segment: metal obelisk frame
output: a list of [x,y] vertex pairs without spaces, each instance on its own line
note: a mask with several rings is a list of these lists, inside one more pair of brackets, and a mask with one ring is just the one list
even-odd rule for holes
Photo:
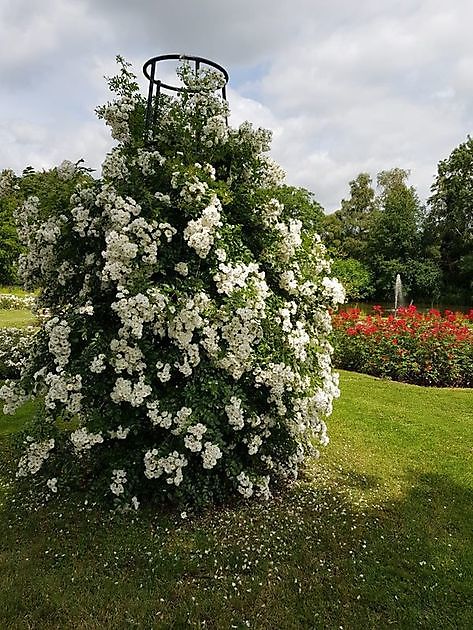
[[226,101],[226,88],[229,78],[227,71],[220,65],[210,60],[196,56],[173,54],[168,54],[151,58],[143,65],[143,72],[145,76],[149,81],[145,128],[145,140],[152,141],[153,130],[155,127],[158,116],[160,95],[163,90],[169,90],[175,92],[181,92],[196,93],[200,90],[190,88],[172,85],[163,82],[157,76],[157,66],[159,62],[170,60],[180,60],[194,62],[196,75],[198,73],[201,66],[209,66],[220,72],[223,76],[225,81],[221,89],[222,98]]

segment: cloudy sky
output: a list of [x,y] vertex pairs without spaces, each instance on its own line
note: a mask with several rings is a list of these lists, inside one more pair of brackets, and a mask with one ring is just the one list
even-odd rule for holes
[[109,99],[103,76],[114,74],[116,53],[133,62],[137,74],[148,57],[171,52],[193,54],[213,59],[226,67],[230,75],[229,99],[232,110],[232,126],[246,119],[274,130],[272,155],[287,171],[289,183],[311,189],[327,211],[334,211],[348,191],[348,182],[364,170],[375,176],[378,171],[397,166],[411,170],[411,181],[425,200],[438,165],[472,130],[473,95],[471,25],[473,21],[473,2],[466,0],[301,0],[286,1],[257,0],[0,0],[0,169],[9,167],[19,172],[27,165],[45,169],[66,160],[84,158],[89,165],[97,169],[111,144],[107,129],[95,117],[93,108]]

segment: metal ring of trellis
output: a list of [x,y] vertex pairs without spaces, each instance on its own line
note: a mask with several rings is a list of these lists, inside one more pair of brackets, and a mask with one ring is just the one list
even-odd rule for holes
[[143,72],[149,83],[145,130],[145,137],[149,139],[156,121],[158,113],[160,93],[164,89],[176,92],[183,92],[196,93],[200,89],[195,89],[167,84],[157,78],[157,66],[159,62],[171,60],[181,60],[194,62],[196,75],[202,65],[212,67],[221,73],[224,77],[225,81],[221,89],[222,98],[226,101],[226,88],[229,78],[228,72],[220,65],[212,61],[202,57],[180,54],[167,54],[154,57],[146,61],[143,67]]

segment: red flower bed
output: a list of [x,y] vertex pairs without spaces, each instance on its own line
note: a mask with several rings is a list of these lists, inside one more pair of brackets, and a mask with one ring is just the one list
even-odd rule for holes
[[384,313],[382,307],[375,306],[371,315],[363,315],[359,309],[352,308],[333,315],[335,360],[338,367],[417,384],[437,386],[473,387],[473,309],[467,314],[446,310],[443,314],[433,308],[427,313],[420,313],[415,306],[398,309],[396,313]]

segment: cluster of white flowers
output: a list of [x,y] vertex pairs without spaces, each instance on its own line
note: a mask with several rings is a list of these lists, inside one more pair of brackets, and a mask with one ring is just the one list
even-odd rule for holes
[[113,431],[109,430],[108,433],[111,439],[115,439],[122,440],[126,439],[130,431],[130,427],[124,428],[120,425],[119,425],[116,431]]
[[171,203],[171,199],[169,194],[167,194],[157,191],[159,192],[155,192],[154,197],[159,201],[166,206],[169,206]]
[[237,490],[241,494],[246,498],[250,498],[252,496],[254,491],[253,484],[248,475],[243,471],[237,476],[238,485]]
[[117,301],[113,302],[111,307],[117,314],[122,324],[122,328],[118,331],[121,337],[132,337],[140,339],[143,333],[143,325],[146,323],[155,322],[161,328],[165,321],[165,311],[168,300],[165,295],[157,289],[149,289],[146,295],[141,293],[134,295],[129,295],[128,291],[123,289],[117,293]]
[[89,366],[90,371],[97,374],[102,373],[106,368],[106,366],[104,362],[106,357],[105,354],[101,353],[95,357],[92,361]]
[[124,198],[117,194],[111,186],[104,186],[97,198],[97,204],[103,206],[104,214],[108,221],[105,237],[106,247],[102,254],[106,262],[102,271],[102,277],[104,284],[113,281],[125,287],[128,276],[132,273],[133,266],[141,259],[142,264],[152,265],[156,263],[162,235],[169,244],[177,231],[174,227],[167,222],[148,221],[140,215],[142,207],[130,197]]
[[174,266],[174,270],[184,277],[188,275],[189,271],[188,264],[184,262],[179,262]]
[[158,401],[148,401],[146,407],[147,405],[147,413],[148,417],[153,425],[161,427],[165,429],[169,429],[173,423],[173,416],[171,412],[167,411],[160,411]]
[[238,397],[232,396],[229,404],[225,406],[225,411],[227,415],[229,423],[235,430],[243,429],[244,425],[244,416],[242,408],[241,409],[242,402]]
[[151,175],[155,173],[155,164],[161,166],[166,162],[166,158],[161,155],[158,151],[149,151],[145,149],[138,149],[136,158],[133,161],[133,165],[134,164],[140,168],[143,175]]
[[77,165],[72,162],[68,160],[64,160],[56,169],[59,178],[66,181],[72,179],[75,175],[77,171]]
[[263,443],[263,439],[260,435],[256,435],[252,437],[248,443],[248,452],[251,456],[252,455],[256,454]]
[[200,218],[196,220],[190,220],[184,231],[184,238],[190,248],[195,250],[197,254],[200,258],[206,258],[215,240],[218,236],[217,228],[222,225],[221,218],[221,213],[222,209],[220,201],[215,194],[211,200],[208,206],[204,209]]
[[149,479],[158,478],[164,473],[168,476],[166,480],[168,484],[180,485],[183,479],[183,474],[182,469],[188,464],[188,460],[184,456],[175,450],[166,457],[158,457],[159,453],[157,449],[153,449],[145,453],[144,460],[145,470],[144,474]]
[[[195,175],[192,175],[184,184],[180,192],[180,196],[185,202],[190,203],[197,203],[201,201],[206,195],[208,191],[208,184],[204,181],[199,180]],[[175,181],[177,187],[177,177]]]
[[136,383],[118,376],[117,380],[110,395],[110,397],[114,403],[119,404],[122,402],[128,402],[134,407],[138,407],[142,405],[147,397],[151,395],[152,389],[145,381],[144,376],[140,376],[139,380]]
[[34,327],[29,326],[24,328],[0,328],[0,378],[12,378],[19,377],[22,369],[26,365],[29,353],[33,343],[36,330]]
[[118,497],[124,493],[124,485],[127,481],[127,475],[125,470],[119,469],[114,469],[112,472],[112,480],[110,485],[110,489],[112,493]]
[[280,186],[283,182],[286,176],[285,170],[273,159],[269,156],[263,154],[260,158],[260,164],[262,176],[259,183],[263,186],[271,187]]
[[209,442],[205,442],[203,451],[201,453],[203,461],[203,469],[211,469],[215,467],[218,461],[218,459],[222,458],[222,452],[218,446]]
[[129,175],[129,171],[127,167],[126,160],[118,148],[113,148],[108,154],[102,164],[102,177],[107,180],[121,180],[126,179]]
[[89,236],[98,236],[97,225],[97,221],[91,218],[91,207],[95,202],[95,194],[93,190],[89,188],[82,188],[74,193],[71,197],[71,205],[73,205],[71,210],[72,222],[72,229],[82,237]]
[[106,249],[103,253],[103,256],[106,261],[102,274],[103,280],[122,281],[131,271],[131,261],[137,256],[138,250],[138,245],[130,241],[129,237],[125,234],[121,234],[115,231],[111,231],[106,237]]
[[185,430],[189,423],[189,419],[192,414],[192,409],[185,406],[178,410],[173,420],[175,426],[172,431],[173,435],[178,435],[183,434]]
[[339,304],[343,304],[345,300],[345,291],[342,284],[335,278],[325,277],[322,280],[322,284],[324,292],[325,297],[335,306]]
[[130,140],[129,117],[134,110],[136,105],[136,98],[132,96],[126,96],[97,110],[99,116],[104,119],[106,124],[111,128],[111,134],[114,139],[124,143]]
[[186,448],[193,452],[198,452],[202,451],[202,437],[206,432],[208,428],[204,425],[198,422],[198,424],[188,427],[187,432],[184,438],[184,444]]
[[17,178],[13,170],[9,169],[5,169],[0,172],[0,197],[8,195],[12,193],[15,189],[19,189],[19,186],[16,182]]
[[71,352],[71,346],[69,340],[69,336],[71,329],[66,320],[61,320],[57,317],[54,317],[45,323],[45,329],[49,336],[49,341],[48,345],[49,351],[53,356],[54,360],[59,372],[67,365]]
[[216,171],[214,167],[210,164],[206,162],[203,166],[199,163],[194,163],[195,168],[201,169],[204,173],[208,175],[212,181],[215,181],[216,177]]
[[85,451],[89,450],[96,444],[103,443],[104,439],[101,433],[93,433],[88,431],[86,427],[82,427],[70,433],[70,439],[74,447],[75,451],[79,454]]
[[82,407],[82,376],[78,374],[72,376],[63,372],[59,374],[52,372],[47,372],[44,377],[44,382],[47,388],[45,399],[45,405],[47,409],[52,410],[57,409],[57,403],[61,403],[70,414],[74,415],[80,412]]
[[162,383],[164,383],[168,382],[171,378],[171,367],[169,363],[163,364],[162,362],[158,362],[156,365],[157,370],[156,374],[159,379]]
[[302,242],[301,234],[302,224],[301,220],[290,220],[288,224],[282,222],[278,222],[275,224],[275,228],[279,233],[280,237],[278,253],[282,261],[287,262],[291,260],[300,246]]
[[287,291],[291,295],[295,295],[298,291],[299,285],[293,270],[288,270],[281,273],[279,282],[279,286],[283,289]]
[[57,274],[56,261],[56,255],[58,242],[61,235],[62,226],[66,220],[66,216],[53,217],[43,220],[39,209],[39,199],[31,195],[14,214],[17,226],[18,233],[27,250],[19,257],[19,274],[25,285],[29,287],[34,287],[38,279],[47,277],[52,274]]
[[202,130],[202,141],[205,146],[209,148],[220,144],[226,140],[228,136],[228,125],[225,116],[221,115],[216,115],[209,118]]
[[47,480],[46,484],[50,491],[54,493],[57,493],[58,489],[57,488],[57,478],[54,477]]
[[270,200],[260,208],[257,208],[256,212],[261,215],[264,223],[267,227],[271,227],[278,223],[281,215],[284,209],[284,205],[278,200],[274,198]]
[[32,438],[26,438],[29,442],[27,449],[20,459],[18,465],[17,477],[23,477],[29,474],[35,474],[39,471],[45,460],[49,458],[50,451],[55,447],[55,439],[49,439],[39,442],[32,441]]
[[14,414],[21,405],[29,399],[29,397],[19,384],[15,381],[7,380],[0,388],[0,398],[3,402],[3,412],[5,415]]
[[213,278],[216,284],[218,292],[228,295],[231,295],[235,289],[246,287],[248,278],[251,274],[254,274],[262,280],[265,280],[264,272],[259,272],[259,266],[255,263],[249,263],[248,265],[240,262],[234,265],[230,263],[228,264],[221,262],[218,267],[219,271],[215,274]]
[[297,359],[304,362],[307,358],[307,347],[311,341],[311,337],[307,332],[303,322],[301,321],[296,321],[294,326],[287,336],[288,343],[292,348]]
[[[265,385],[269,390],[268,403],[274,403],[275,404],[278,415],[283,416],[287,413],[287,408],[284,402],[284,395],[289,392],[293,392],[304,391],[302,380],[300,376],[291,366],[284,363],[276,363],[270,362],[266,368],[256,367],[254,371],[255,381],[256,386]],[[309,382],[308,376],[306,379],[308,386]]]
[[252,276],[250,285],[252,292],[247,298],[245,307],[237,308],[233,316],[224,318],[224,323],[221,327],[221,337],[226,343],[227,348],[224,356],[218,360],[218,365],[230,373],[235,380],[240,379],[242,375],[253,368],[250,358],[263,335],[261,323],[266,315],[266,298],[269,293],[269,288],[262,276],[258,274]]
[[187,299],[183,305],[169,322],[167,332],[169,337],[181,350],[183,354],[182,359],[182,363],[176,363],[175,366],[185,376],[190,376],[194,368],[199,364],[200,360],[199,348],[198,344],[193,342],[194,332],[204,326],[206,320],[203,314],[210,301],[209,297],[202,292],[195,295],[194,299]]

